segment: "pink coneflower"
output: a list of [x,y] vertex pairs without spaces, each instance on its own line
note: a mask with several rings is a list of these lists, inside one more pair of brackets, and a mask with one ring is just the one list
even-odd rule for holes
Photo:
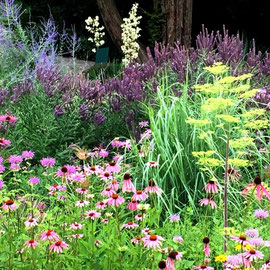
[[122,191],[123,193],[127,192],[131,192],[135,193],[136,191],[136,190],[131,180],[131,177],[129,173],[125,173],[123,179]]
[[40,160],[42,166],[45,167],[51,167],[55,165],[55,159],[51,157],[46,157],[48,158],[44,158]]
[[260,209],[258,209],[254,211],[254,216],[258,218],[263,219],[267,218],[269,215],[268,211],[266,210]]
[[137,223],[129,222],[125,224],[124,223],[123,227],[129,229],[133,229],[139,226]]
[[133,194],[132,199],[132,200],[136,200],[139,201],[144,200],[148,198],[148,195],[141,190],[136,190],[136,193]]
[[39,184],[40,182],[39,178],[35,177],[31,177],[29,180],[29,183],[32,184]]
[[18,207],[16,203],[15,205],[15,202],[11,199],[6,201],[5,201],[3,205],[2,206],[4,210],[10,210],[12,211],[17,209]]
[[182,236],[178,235],[177,235],[173,237],[173,241],[180,242],[178,243],[183,242],[183,240]]
[[177,260],[181,260],[182,258],[182,253],[180,252],[175,251],[171,251],[168,255],[167,261],[167,265],[168,269],[172,270],[176,270],[175,269],[174,261]]
[[141,239],[144,243],[144,247],[156,249],[161,247],[162,243],[161,241],[164,241],[164,238],[158,235],[153,235],[154,234],[150,235],[145,235],[145,237]]
[[37,224],[37,219],[33,218],[29,218],[31,219],[26,220],[24,223],[26,227],[33,227],[37,225],[38,223]]
[[265,195],[270,201],[270,193],[263,187],[262,183],[261,178],[260,176],[256,176],[254,179],[254,181],[246,186],[242,192],[242,194],[247,195],[251,188],[254,187],[255,187],[256,191],[256,196],[259,201],[262,199],[263,195]]
[[15,122],[19,119],[16,117],[11,115],[5,114],[6,115],[1,115],[0,117],[0,121],[11,122]]
[[68,165],[68,164],[64,166],[59,170],[57,171],[56,175],[59,177],[63,177],[70,176],[72,174],[76,173],[76,169],[75,166],[71,165]]
[[240,235],[239,237],[235,236],[231,236],[231,240],[232,240],[242,245],[250,244],[249,243],[249,241],[247,240],[245,235]]
[[111,197],[112,195],[116,193],[115,190],[111,189],[113,188],[108,187],[104,189],[101,194],[103,196]]
[[180,220],[180,216],[177,214],[172,214],[174,215],[170,215],[169,218],[171,222],[176,222]]
[[239,172],[239,170],[236,170],[232,168],[230,168],[226,171],[228,172],[228,176],[229,180],[234,181],[239,181],[242,177],[242,176]]
[[204,245],[203,251],[206,257],[210,257],[210,248],[209,244],[210,240],[209,237],[204,237],[203,240],[203,247]]
[[23,157],[21,158],[28,159],[32,159],[34,156],[34,152],[30,151],[23,151],[21,156]]
[[76,192],[80,194],[85,194],[89,193],[89,190],[82,188],[78,188],[77,187]]
[[204,264],[203,264],[199,266],[194,266],[193,269],[208,270],[214,270],[214,268],[206,265]]
[[95,246],[98,247],[103,244],[102,241],[98,240],[95,241]]
[[153,161],[149,161],[146,165],[149,167],[158,167],[159,164],[157,162]]
[[108,224],[109,220],[107,219],[102,219],[102,221],[104,224]]
[[87,165],[86,167],[85,165],[85,171],[90,174],[92,175],[93,174],[97,175],[101,172],[101,168],[98,166],[91,166]]
[[167,268],[167,264],[166,261],[160,261],[158,264],[159,270],[170,270]]
[[73,174],[70,176],[70,180],[73,182],[83,182],[85,180],[85,176],[83,172],[75,172],[77,173]]
[[216,181],[210,180],[209,180],[208,184],[206,184],[204,188],[207,193],[213,193],[211,194],[215,193],[218,193],[218,185],[214,182]]
[[114,161],[110,162],[108,163],[110,164],[106,167],[106,171],[113,173],[119,173],[121,170],[121,166]]
[[12,163],[16,164],[20,164],[23,160],[22,156],[15,155],[11,155],[9,158],[9,161],[12,165]]
[[107,201],[99,201],[97,202],[95,207],[98,209],[104,210],[107,206]]
[[112,159],[116,162],[119,161],[119,162],[123,160],[123,156],[121,155],[116,155],[112,157],[114,158]]
[[133,238],[131,239],[131,243],[133,243],[137,244],[141,242],[142,242],[142,238],[139,236],[135,238]]
[[259,235],[259,233],[257,229],[252,228],[250,229],[245,230],[245,235],[251,237],[252,238],[260,236]]
[[111,173],[107,171],[103,171],[104,172],[100,172],[98,175],[100,179],[106,182],[109,180],[112,180],[113,178],[112,174]]
[[11,141],[4,138],[0,138],[0,147],[5,148],[3,147],[10,146],[11,145]]
[[150,194],[154,193],[158,195],[162,194],[163,190],[156,186],[156,185],[154,181],[154,179],[153,181],[152,179],[148,181],[148,185],[145,189],[145,193],[150,193]]
[[28,248],[32,248],[35,249],[36,245],[37,247],[38,242],[34,240],[29,240],[25,242],[25,246]]
[[83,234],[73,234],[72,237],[76,239],[79,239],[83,237]]
[[119,187],[119,186],[116,180],[112,180],[110,184],[109,183],[108,187],[115,191],[117,191]]
[[147,228],[142,229],[142,233],[144,236],[149,235],[149,233],[153,232],[153,230],[150,230],[147,226]]
[[262,259],[264,256],[264,254],[259,251],[252,249],[250,250],[249,250],[243,253],[244,258],[248,259],[245,262],[245,267],[249,267],[248,268],[251,266],[251,262],[256,260],[258,259]]
[[209,198],[204,198],[199,201],[199,202],[201,206],[206,206],[210,205],[212,209],[216,209],[217,208],[217,204],[215,203],[213,199]]
[[68,249],[68,245],[63,241],[58,241],[54,243],[49,247],[49,250],[57,253],[62,253],[63,251],[63,249]]
[[135,218],[137,221],[141,221],[145,218],[145,214],[137,214],[135,217]]
[[138,202],[135,200],[130,200],[132,201],[128,203],[127,208],[131,211],[139,209],[137,208]]
[[75,230],[82,229],[83,225],[79,223],[75,222],[70,225],[70,229],[71,229]]
[[77,207],[81,207],[81,208],[86,206],[89,205],[89,201],[83,200],[79,200],[81,201],[76,201],[75,206]]
[[117,207],[125,202],[125,199],[123,197],[116,195],[118,194],[113,194],[108,201],[108,204],[111,205],[115,206]]
[[41,234],[40,240],[45,241],[47,240],[52,241],[52,240],[57,241],[59,238],[58,234],[52,230],[48,230],[48,231]]
[[84,213],[87,219],[88,218],[90,219],[93,220],[100,217],[101,213],[94,210],[89,210],[91,211],[88,211]]

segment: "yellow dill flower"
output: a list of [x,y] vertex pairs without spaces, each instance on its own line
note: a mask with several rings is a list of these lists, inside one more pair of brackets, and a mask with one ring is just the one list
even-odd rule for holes
[[195,157],[209,157],[213,155],[214,153],[215,155],[215,151],[210,151],[211,150],[207,151],[202,151],[196,152],[192,152],[192,155]]
[[221,124],[217,124],[216,127],[220,127],[220,128],[224,127],[224,123],[219,123]]
[[252,118],[256,116],[260,116],[264,114],[265,114],[265,110],[263,109],[253,109],[255,110],[251,110],[246,112],[239,116],[242,116],[240,117]]
[[238,232],[235,228],[231,227],[225,227],[220,229],[221,233],[221,234],[226,235],[237,235],[239,234],[239,230]]
[[253,120],[255,121],[250,121],[245,123],[244,127],[252,129],[265,129],[269,127],[269,121],[267,120]]
[[208,132],[203,132],[199,134],[198,138],[200,139],[204,139],[210,135],[214,134],[214,131],[206,131]]
[[228,162],[228,164],[234,167],[234,166],[239,167],[245,167],[251,165],[249,162],[249,160],[236,158],[232,158],[234,159],[229,159]]
[[236,81],[237,81],[237,77],[231,76],[227,76],[223,78],[222,77],[219,81],[218,79],[218,83],[225,84],[230,84]]
[[200,127],[211,124],[212,122],[210,120],[206,119],[197,119],[189,118],[184,122],[195,125],[196,127]]
[[227,256],[222,254],[215,257],[215,262],[219,262],[223,263],[227,261]]
[[230,145],[234,148],[245,148],[251,146],[255,145],[254,144],[254,139],[250,137],[243,137],[245,138],[240,138],[235,140],[231,140],[230,143]]
[[216,115],[216,117],[221,119],[229,123],[239,123],[240,121],[238,118],[230,115],[224,114],[219,114],[221,115]]
[[241,129],[240,132],[242,135],[248,135],[249,133],[249,131],[245,129]]
[[241,157],[239,156],[242,156],[249,154],[248,153],[244,151],[238,151],[236,152],[237,156]]
[[249,98],[254,96],[259,90],[260,89],[253,89],[249,91],[244,93],[239,96],[241,98]]
[[254,75],[251,73],[245,73],[247,74],[242,74],[242,75],[235,77],[238,79],[236,80],[242,81],[250,78]]
[[243,245],[240,244],[236,245],[235,250],[239,251],[240,250],[243,248],[245,250],[251,250],[253,247],[251,245],[247,244]]
[[235,87],[228,89],[228,92],[233,93],[239,93],[244,92],[250,89],[250,85],[246,84],[243,84],[243,85],[236,87]]
[[216,167],[221,166],[225,163],[223,161],[213,158],[211,158],[203,157],[199,159],[197,163],[199,165],[207,167]]
[[219,110],[223,110],[229,106],[233,106],[234,104],[233,100],[232,99],[216,98],[210,98],[205,102],[206,103],[201,106],[202,110],[209,112],[217,111]]
[[214,66],[209,67],[205,67],[204,69],[210,72],[215,75],[222,74],[228,71],[229,70],[228,67],[221,62],[217,62],[212,65]]

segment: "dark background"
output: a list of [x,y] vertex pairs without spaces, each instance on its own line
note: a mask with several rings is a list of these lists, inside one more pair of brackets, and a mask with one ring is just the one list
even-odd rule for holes
[[[209,32],[218,30],[223,31],[223,24],[229,30],[229,34],[239,34],[241,39],[244,41],[246,46],[250,46],[254,37],[257,49],[263,51],[269,50],[270,46],[269,20],[270,16],[270,0],[193,0],[193,17],[192,40],[192,46],[195,46],[195,38],[201,30],[203,24],[208,28]],[[26,10],[22,18],[24,25],[30,20],[38,23],[42,18],[47,19],[51,13],[60,29],[61,29],[64,21],[67,29],[70,30],[71,25],[75,25],[77,34],[81,37],[82,41],[81,48],[77,56],[80,58],[86,58],[87,53],[92,49],[87,39],[89,35],[85,29],[85,20],[89,16],[95,16],[100,14],[95,0],[24,0],[20,1]],[[137,0],[140,8],[139,14],[143,16],[141,24],[141,28],[143,28],[141,40],[146,46],[150,45],[149,40],[150,38],[148,26],[149,18],[143,11],[152,12],[152,0]],[[126,17],[131,7],[135,0],[115,0],[120,13],[122,17]],[[111,57],[119,57],[120,53],[113,45],[108,35],[106,35],[106,45],[110,46]],[[93,58],[90,52],[89,59]]]

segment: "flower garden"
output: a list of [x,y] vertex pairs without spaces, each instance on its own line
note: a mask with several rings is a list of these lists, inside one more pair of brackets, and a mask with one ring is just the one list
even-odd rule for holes
[[[185,49],[179,45],[167,46],[157,43],[153,51],[148,50],[148,61],[141,64],[131,61],[133,56],[126,54],[122,68],[116,76],[111,77],[102,71],[94,80],[75,73],[68,73],[56,63],[58,40],[61,36],[52,19],[43,22],[41,29],[32,28],[22,29],[20,22],[20,6],[15,5],[13,1],[3,1],[0,6],[1,17],[6,17],[5,23],[0,24],[0,133],[0,201],[0,269],[128,269],[163,269],[168,270],[207,269],[242,269],[249,270],[270,269],[270,136],[269,131],[270,77],[270,54],[256,51],[255,42],[249,51],[245,51],[243,43],[238,36],[230,36],[227,30],[222,33],[209,33],[205,27],[197,37],[196,48]],[[76,34],[66,38],[76,44]],[[88,19],[88,25],[96,21]],[[126,43],[124,49],[130,52]],[[136,5],[132,12],[136,14]],[[98,39],[98,45],[104,44]]]

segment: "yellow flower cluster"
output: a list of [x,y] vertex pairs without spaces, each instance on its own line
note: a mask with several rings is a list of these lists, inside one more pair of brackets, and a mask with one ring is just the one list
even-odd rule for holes
[[265,110],[263,109],[255,109],[248,111],[242,114],[241,117],[248,118],[253,118],[257,116],[261,116],[261,115],[265,114]]
[[123,62],[124,66],[127,66],[131,61],[136,59],[138,58],[138,54],[140,47],[136,40],[140,37],[139,31],[140,33],[141,28],[138,27],[138,26],[142,17],[137,15],[138,4],[136,2],[132,7],[131,11],[129,13],[129,17],[123,19],[124,23],[121,25],[122,31],[122,38],[123,44],[121,47],[122,50],[124,55]]
[[225,121],[225,122],[232,123],[239,123],[240,121],[238,118],[227,114],[219,114],[221,115],[216,115],[216,117],[221,119]]
[[253,120],[255,121],[250,121],[245,123],[244,127],[247,128],[259,130],[260,129],[265,129],[269,127],[269,121],[267,120]]
[[258,89],[253,89],[244,93],[239,96],[241,98],[246,98],[247,99],[252,97],[260,90]]
[[213,112],[223,110],[230,106],[233,106],[234,104],[233,100],[231,99],[225,99],[220,97],[218,98],[211,98],[207,99],[207,101],[201,107],[203,111],[209,112]]
[[96,18],[89,17],[85,20],[86,24],[86,28],[90,33],[93,37],[88,38],[89,41],[94,43],[96,47],[91,50],[94,52],[96,52],[96,48],[97,48],[103,45],[106,42],[103,40],[104,34],[105,36],[104,30],[104,26],[100,26],[99,20],[99,16],[94,17]]
[[213,64],[213,66],[203,68],[206,70],[215,75],[224,74],[222,73],[228,72],[229,68],[228,70],[228,67],[221,62],[217,62]]
[[236,158],[232,158],[234,159],[228,159],[228,164],[232,166],[232,167],[236,166],[237,167],[245,167],[251,165],[249,162],[249,160]]
[[211,124],[211,121],[207,119],[199,119],[189,118],[184,122],[195,125],[196,127],[200,127]]
[[202,157],[198,160],[197,164],[201,166],[209,167],[209,168],[222,166],[224,163],[224,162],[218,159],[212,158]]
[[192,152],[192,155],[195,157],[209,157],[213,155],[214,153],[215,155],[215,151],[200,151],[198,152]]
[[235,139],[237,140],[232,140],[230,141],[230,145],[234,148],[238,149],[245,148],[250,146],[254,146],[254,139],[250,137],[242,137],[244,138]]

